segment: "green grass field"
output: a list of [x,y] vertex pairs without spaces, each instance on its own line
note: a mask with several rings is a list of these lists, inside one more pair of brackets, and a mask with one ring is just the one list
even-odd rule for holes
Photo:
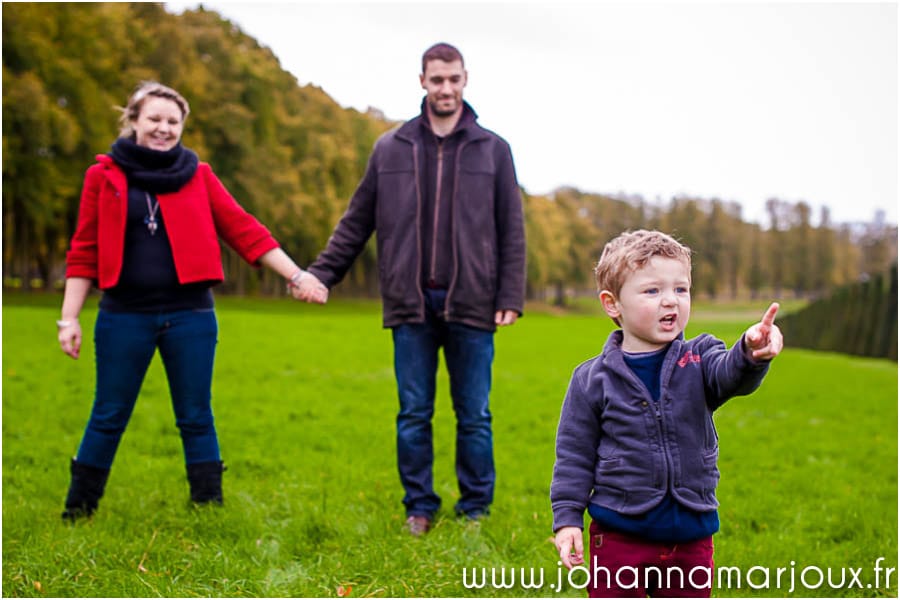
[[[79,362],[60,353],[55,336],[59,296],[5,296],[3,310],[3,545],[2,594],[9,597],[388,596],[584,596],[578,578],[555,589],[558,573],[548,496],[556,423],[571,369],[599,352],[612,324],[593,310],[564,315],[535,311],[497,335],[492,398],[498,480],[492,516],[477,524],[455,519],[454,422],[445,371],[441,369],[435,425],[436,485],[445,502],[434,531],[419,540],[403,534],[402,493],[396,472],[394,438],[396,403],[390,334],[380,327],[380,306],[372,301],[338,301],[326,307],[300,305],[284,300],[218,299],[220,336],[213,396],[221,447],[228,469],[224,477],[225,507],[190,507],[180,445],[162,366],[156,357],[119,451],[100,509],[92,520],[68,527],[59,519],[68,482],[68,461],[77,448],[93,394],[92,302],[81,318],[87,339]],[[875,586],[875,566],[897,568],[897,363],[789,349],[778,358],[762,388],[752,396],[734,399],[716,414],[721,447],[719,499],[722,528],[715,538],[717,565],[741,568],[742,587],[714,588],[714,596],[796,596],[897,597],[897,574]],[[697,307],[687,335],[710,331],[730,343],[767,308],[764,300],[757,305]],[[509,584],[512,570],[527,577],[506,589],[491,585],[491,568]],[[488,575],[485,587],[469,587],[483,572]],[[544,586],[531,588],[543,568]]]

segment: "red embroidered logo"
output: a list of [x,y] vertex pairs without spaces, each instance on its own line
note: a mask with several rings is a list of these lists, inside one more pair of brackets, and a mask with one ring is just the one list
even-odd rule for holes
[[684,368],[687,364],[692,363],[701,363],[701,355],[693,353],[689,350],[679,359],[677,363],[679,367]]

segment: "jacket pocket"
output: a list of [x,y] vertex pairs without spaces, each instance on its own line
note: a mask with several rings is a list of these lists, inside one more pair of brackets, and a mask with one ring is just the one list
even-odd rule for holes
[[702,460],[704,469],[703,480],[703,488],[706,493],[713,493],[717,486],[720,478],[720,473],[717,466],[719,451],[718,446],[716,446],[703,452]]
[[482,250],[487,269],[488,282],[493,291],[496,287],[497,279],[497,258],[494,249],[494,244],[486,241],[482,244]]
[[622,471],[623,462],[621,458],[617,457],[610,458],[598,459],[596,466],[596,476],[598,480],[614,476]]
[[377,260],[381,294],[384,302],[384,308],[386,312],[394,312],[401,309],[406,310],[417,304],[416,279],[414,275],[416,264],[415,257],[406,249],[410,242],[401,231],[394,231],[395,235],[380,239],[378,246],[378,256]]
[[381,285],[386,293],[390,283],[390,267],[393,263],[394,258],[393,254],[393,238],[389,236],[385,236],[379,235],[377,239],[377,263],[379,279]]

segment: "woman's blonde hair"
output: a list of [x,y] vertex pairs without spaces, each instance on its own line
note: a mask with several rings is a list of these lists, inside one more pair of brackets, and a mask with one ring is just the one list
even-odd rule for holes
[[653,257],[660,256],[682,261],[691,273],[691,250],[667,234],[658,231],[644,230],[638,230],[631,232],[624,232],[606,244],[599,261],[594,270],[599,291],[608,290],[618,297],[627,276],[641,268]]
[[118,137],[129,138],[134,136],[133,122],[137,120],[144,103],[149,96],[164,98],[174,101],[180,108],[182,115],[182,122],[186,121],[187,117],[190,112],[189,104],[185,98],[174,89],[153,81],[145,81],[140,83],[130,97],[125,108],[119,108],[122,113],[119,120],[120,130]]

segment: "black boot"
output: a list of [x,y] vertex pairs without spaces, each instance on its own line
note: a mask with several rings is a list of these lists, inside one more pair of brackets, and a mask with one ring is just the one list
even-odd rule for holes
[[190,493],[192,502],[202,504],[213,502],[223,504],[222,485],[222,472],[227,469],[222,461],[187,464],[187,475],[190,486]]
[[79,463],[73,458],[71,462],[71,482],[65,503],[65,510],[62,514],[63,519],[74,521],[78,518],[91,516],[98,507],[98,503],[103,494],[110,470],[91,466]]

